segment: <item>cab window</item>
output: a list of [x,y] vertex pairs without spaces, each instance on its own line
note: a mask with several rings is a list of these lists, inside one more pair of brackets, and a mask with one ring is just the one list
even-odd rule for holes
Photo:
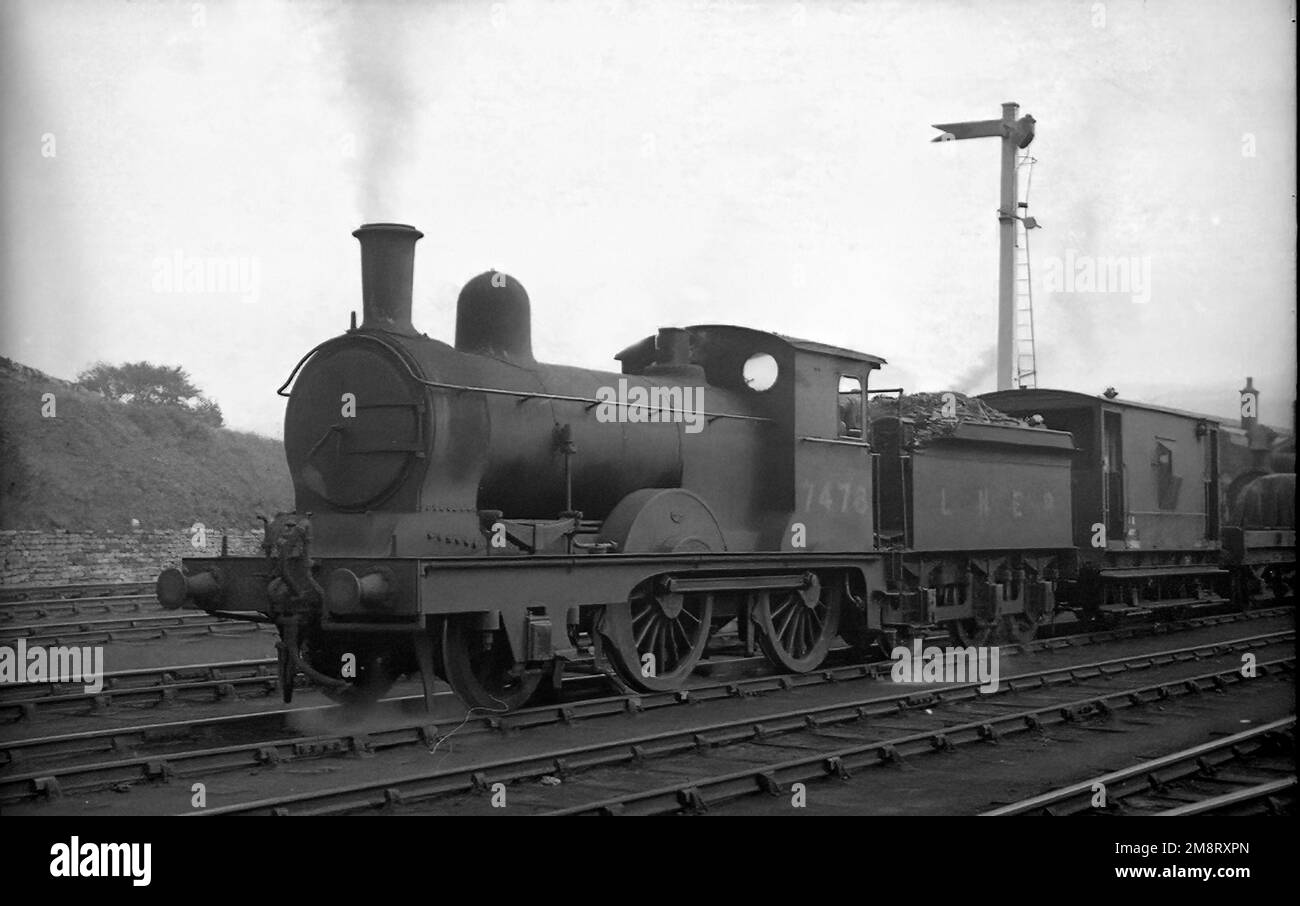
[[863,423],[864,394],[860,378],[852,375],[839,375],[837,401],[838,407],[838,433],[840,437],[860,439],[863,437]]

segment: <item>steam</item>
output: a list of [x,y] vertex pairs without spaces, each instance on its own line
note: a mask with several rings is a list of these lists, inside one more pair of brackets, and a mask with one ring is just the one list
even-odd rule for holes
[[409,21],[412,6],[394,5],[377,12],[361,6],[350,7],[339,33],[345,101],[350,127],[341,140],[341,151],[355,165],[358,209],[365,221],[400,221],[400,171],[412,142],[408,140],[417,106],[415,89],[404,67],[409,35],[419,30]]
[[993,384],[996,376],[997,362],[997,346],[986,347],[974,364],[952,381],[952,388],[963,393],[970,394],[976,391],[983,383]]

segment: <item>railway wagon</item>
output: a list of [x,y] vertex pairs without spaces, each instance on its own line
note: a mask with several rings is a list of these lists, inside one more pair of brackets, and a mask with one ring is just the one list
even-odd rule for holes
[[439,675],[471,706],[517,708],[588,648],[600,667],[634,689],[677,689],[701,657],[710,633],[732,620],[782,669],[813,670],[833,643],[845,602],[858,609],[868,630],[879,630],[879,610],[868,609],[857,592],[882,586],[879,557],[873,552],[872,481],[863,410],[870,375],[884,360],[849,350],[721,324],[665,329],[620,352],[621,373],[539,364],[532,355],[529,298],[520,283],[493,271],[470,280],[459,296],[454,346],[416,332],[411,317],[415,228],[373,223],[356,230],[362,261],[363,321],[306,353],[286,382],[285,446],[295,490],[295,510],[266,521],[265,557],[188,558],[157,581],[160,602],[275,622],[280,631],[281,679],[287,699],[299,670],[340,699],[373,699],[402,674],[419,669],[428,697]]
[[1234,592],[1245,606],[1293,600],[1295,583],[1295,469],[1294,430],[1288,440],[1285,434],[1259,422],[1259,390],[1249,376],[1240,391],[1240,428],[1226,428],[1221,436],[1221,473],[1223,500],[1223,545],[1227,563],[1232,571]]
[[885,628],[915,629],[927,625],[945,626],[962,644],[983,645],[1000,630],[1001,637],[1024,642],[1054,615],[1057,584],[1076,578],[1077,558],[1071,531],[1071,462],[1075,449],[1070,434],[1039,427],[962,419],[927,425],[927,439],[918,442],[913,419],[898,417],[874,418],[871,429],[878,464],[878,532],[885,550],[890,593]]
[[1238,599],[1247,606],[1293,600],[1295,588],[1296,552],[1295,499],[1296,485],[1294,472],[1276,472],[1256,475],[1240,485],[1229,497],[1228,511],[1222,532],[1226,562],[1233,574],[1233,589]]
[[1027,418],[1040,415],[1048,427],[1071,433],[1076,447],[1072,471],[1072,532],[1081,560],[1077,581],[1065,593],[1071,605],[1095,616],[1134,616],[1165,608],[1193,609],[1222,603],[1230,593],[1229,571],[1222,561],[1217,420],[1204,416],[1110,397],[1047,389],[1025,389],[984,394],[979,398],[1007,414]]

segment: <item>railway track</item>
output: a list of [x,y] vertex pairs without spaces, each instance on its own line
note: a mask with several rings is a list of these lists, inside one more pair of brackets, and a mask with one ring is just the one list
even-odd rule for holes
[[1036,815],[1127,815],[1276,814],[1293,812],[1297,780],[1295,756],[1295,715],[1082,781],[982,813],[987,816]]
[[1233,644],[1142,654],[1089,664],[1057,667],[1009,678],[996,693],[981,694],[975,683],[848,701],[631,736],[456,767],[365,781],[346,786],[295,793],[209,809],[203,814],[339,814],[402,806],[421,811],[490,812],[492,807],[481,791],[509,788],[511,812],[553,814],[644,814],[701,811],[725,801],[784,792],[793,784],[850,778],[856,770],[892,764],[922,752],[940,752],[1021,732],[1039,732],[1053,724],[1103,718],[1117,711],[1244,684],[1238,659],[1208,672],[1202,659],[1247,649],[1265,649],[1277,655],[1260,663],[1260,678],[1294,670],[1293,630]]
[[[706,682],[685,691],[611,696],[597,694],[609,688],[603,674],[565,676],[566,691],[588,686],[586,698],[504,714],[465,717],[451,691],[438,694],[448,707],[445,720],[438,723],[425,714],[422,693],[383,700],[385,717],[399,722],[367,729],[355,729],[344,706],[330,704],[115,728],[10,741],[0,746],[4,769],[40,764],[43,768],[18,775],[0,773],[0,804],[107,788],[126,783],[170,777],[180,773],[211,773],[339,754],[366,753],[437,741],[441,730],[453,729],[461,737],[487,732],[501,733],[741,697],[749,697],[801,687],[873,678],[888,670],[887,661],[825,670],[805,676],[764,676]],[[327,720],[334,715],[345,724],[341,731],[307,736],[293,733],[292,726]],[[50,766],[58,759],[132,753],[106,762]],[[177,749],[206,741],[209,747]],[[241,737],[249,742],[228,744]]]
[[[433,725],[418,711],[404,724],[368,729],[347,728],[311,736],[274,737],[277,721],[301,720],[308,709],[320,716],[337,708],[290,709],[253,716],[236,716],[32,739],[9,744],[5,751],[13,769],[40,764],[40,769],[0,776],[0,802],[11,804],[107,789],[129,789],[133,783],[177,777],[212,777],[217,773],[286,763],[305,758],[383,752],[411,746],[436,747],[453,730],[463,739],[475,729],[503,731],[576,723],[590,717],[624,715],[710,701],[746,699],[799,686],[836,683],[836,695],[859,687],[845,682],[887,673],[887,663],[829,670],[829,676],[765,677],[703,685],[683,693],[598,698],[504,715],[485,715]],[[432,781],[441,796],[466,792],[490,777],[511,782],[575,768],[640,759],[652,751],[695,750],[707,736],[710,746],[749,739],[754,733],[784,735],[802,728],[830,726],[872,715],[892,715],[981,697],[969,687],[883,695],[881,684],[867,684],[858,699],[764,715],[757,723],[747,718],[730,727],[716,724],[601,742],[589,751],[572,745],[518,762],[496,761],[419,779],[420,790]],[[1074,683],[1119,672],[1180,665],[1236,652],[1276,646],[1294,640],[1294,629],[1280,632],[1086,664],[1061,666],[1009,680],[1019,692],[1029,682],[1035,687]],[[193,748],[195,742],[227,740],[238,733],[251,737],[249,742]],[[133,753],[105,761],[84,762],[88,756]],[[267,806],[271,810],[304,804],[296,800]],[[58,758],[77,758],[77,763],[51,767]],[[419,695],[406,700],[414,712],[421,704]],[[389,781],[377,785],[382,794]]]
[[[101,713],[118,706],[151,706],[179,702],[232,700],[257,695],[273,694],[279,687],[275,658],[261,658],[212,663],[125,670],[104,673],[102,690],[95,693],[79,691],[82,687],[76,684],[29,683],[0,685],[0,725],[35,718],[39,715]],[[298,676],[297,684],[303,687],[311,685],[306,677]]]
[[107,581],[89,581],[78,583],[35,586],[31,585],[0,585],[0,604],[41,600],[73,601],[81,599],[89,599],[102,596],[152,594],[153,581],[137,582]]
[[[101,714],[119,706],[146,707],[175,702],[236,700],[274,694],[279,690],[275,659],[267,658],[116,671],[105,673],[103,689],[97,693],[80,692],[78,685],[35,683],[0,685],[0,725],[51,714]],[[1276,617],[1290,612],[1288,608],[1280,607],[1233,614],[1202,616],[1165,624],[1141,624],[1034,640],[1002,647],[1009,652],[1043,651],[1108,643],[1158,632],[1168,633]],[[705,676],[724,671],[735,673],[739,666],[734,662],[725,667],[716,662],[705,661],[701,671]],[[301,675],[296,682],[300,688],[310,688],[310,682]],[[834,655],[847,653],[843,650],[833,653],[826,669],[835,666]],[[749,659],[759,668],[763,667],[760,661]]]
[[154,593],[122,594],[98,597],[72,598],[49,598],[0,602],[0,626],[25,620],[43,620],[52,618],[133,613],[164,612]]
[[211,616],[202,612],[166,613],[161,612],[157,615],[64,622],[47,622],[17,625],[7,624],[0,628],[0,645],[14,645],[21,639],[29,646],[56,646],[102,644],[115,641],[156,639],[174,635],[209,633],[222,635],[274,631],[271,625]]

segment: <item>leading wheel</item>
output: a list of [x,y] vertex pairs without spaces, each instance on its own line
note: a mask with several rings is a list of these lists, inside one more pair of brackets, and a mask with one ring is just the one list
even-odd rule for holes
[[366,706],[379,701],[392,687],[401,676],[401,672],[391,668],[382,657],[372,660],[361,673],[358,679],[345,687],[324,690],[327,696],[338,703],[350,706]]
[[539,670],[517,671],[507,636],[503,629],[481,630],[479,617],[472,615],[453,615],[447,617],[442,628],[441,670],[448,683],[467,706],[505,713],[523,707],[537,690],[543,678],[543,672]]
[[842,593],[837,582],[823,586],[817,576],[812,575],[806,588],[760,591],[755,594],[752,614],[759,642],[768,660],[789,672],[804,673],[815,669],[821,664],[838,632],[842,602]]
[[402,671],[394,666],[391,657],[378,653],[356,663],[357,676],[349,680],[349,685],[340,687],[327,687],[323,690],[328,697],[338,703],[350,706],[366,706],[379,701],[392,687],[402,675]]
[[322,640],[321,634],[309,634],[300,642],[299,655],[304,663],[330,680],[342,680],[347,685],[327,685],[322,682],[322,690],[332,701],[351,706],[366,706],[374,703],[383,697],[410,667],[409,659],[400,641],[388,640],[374,644],[346,645],[334,640]]
[[642,691],[672,691],[684,684],[704,652],[712,620],[713,596],[709,594],[687,594],[670,592],[654,580],[647,580],[634,590],[627,605],[613,605],[606,607],[597,630],[606,637],[601,649],[609,655],[622,678],[631,686]]

